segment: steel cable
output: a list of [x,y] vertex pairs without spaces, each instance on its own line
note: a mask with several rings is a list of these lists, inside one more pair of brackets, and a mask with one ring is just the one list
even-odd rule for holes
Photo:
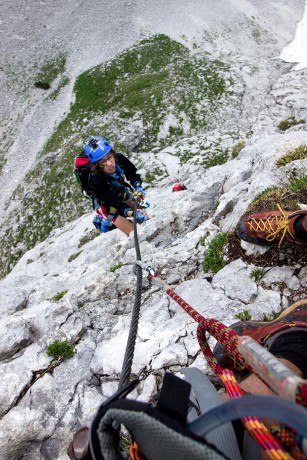
[[[139,265],[135,265],[135,271],[137,280],[136,285],[136,289],[131,321],[128,339],[119,382],[118,389],[122,388],[123,386],[129,382],[131,371],[135,347],[136,338],[137,334],[140,310],[141,302],[142,280],[142,269]],[[134,240],[137,260],[141,261],[141,257],[138,238],[137,231],[137,221],[136,217],[134,217]],[[135,197],[134,202],[134,215],[136,216],[139,199],[138,197]]]

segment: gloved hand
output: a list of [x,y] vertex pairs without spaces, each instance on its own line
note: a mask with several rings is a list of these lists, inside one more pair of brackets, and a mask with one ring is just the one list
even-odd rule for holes
[[130,217],[128,214],[131,210],[132,214],[130,215],[133,215],[133,211],[132,208],[126,208],[124,211],[124,216],[126,217]]
[[137,221],[141,223],[145,221],[146,220],[147,220],[145,213],[142,211],[137,211],[136,216]]
[[141,186],[137,186],[135,187],[135,191],[134,195],[138,195],[139,196],[143,199],[145,198],[146,194],[144,190]]
[[112,226],[112,222],[110,222],[105,219],[104,218],[101,224],[100,228],[103,233],[106,233],[110,231]]
[[105,233],[111,230],[112,223],[105,219],[101,216],[97,214],[94,218],[93,221],[94,226],[102,232]]

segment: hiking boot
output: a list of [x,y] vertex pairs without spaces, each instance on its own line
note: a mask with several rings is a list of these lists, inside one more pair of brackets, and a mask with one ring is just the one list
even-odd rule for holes
[[[230,326],[230,328],[236,331],[241,336],[248,336],[254,339],[256,342],[270,350],[270,347],[275,339],[282,333],[284,333],[302,328],[307,331],[307,299],[296,302],[282,311],[277,318],[271,321],[239,321]],[[224,347],[219,343],[217,343],[213,351],[213,353],[221,367],[226,367],[238,372],[239,370],[234,369],[234,362],[226,355]],[[242,370],[241,374],[246,370]]]
[[301,240],[297,237],[294,225],[297,219],[303,216],[307,216],[307,210],[299,210],[290,212],[286,211],[283,211],[279,205],[277,205],[279,211],[270,211],[251,214],[239,222],[236,228],[237,234],[239,238],[248,242],[261,245],[267,245],[272,243],[279,242],[278,247],[280,247],[281,243],[285,239],[299,245],[307,245],[307,241]]

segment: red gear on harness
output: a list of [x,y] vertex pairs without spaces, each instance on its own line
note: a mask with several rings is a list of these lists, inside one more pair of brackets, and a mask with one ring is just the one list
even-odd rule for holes
[[96,213],[101,216],[108,221],[113,223],[113,225],[115,221],[118,216],[118,214],[117,210],[113,207],[106,206],[102,204],[101,203],[97,209],[96,208]]

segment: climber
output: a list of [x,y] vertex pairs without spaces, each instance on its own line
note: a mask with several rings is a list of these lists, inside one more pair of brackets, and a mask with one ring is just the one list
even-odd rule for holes
[[93,221],[94,225],[103,232],[107,232],[117,227],[128,236],[133,229],[133,223],[126,218],[136,217],[138,223],[141,223],[148,219],[147,213],[141,206],[137,209],[136,216],[134,216],[134,203],[133,198],[136,196],[143,200],[145,196],[145,192],[142,187],[142,181],[135,166],[131,163],[129,159],[122,154],[116,153],[109,142],[101,136],[91,136],[86,141],[84,147],[84,151],[91,164],[91,170],[88,180],[90,187],[94,191],[97,202],[96,216]]
[[278,211],[273,211],[254,213],[249,215],[239,222],[236,228],[237,234],[239,238],[248,242],[261,245],[268,245],[279,241],[278,248],[281,244],[284,239],[285,239],[295,244],[306,246],[307,244],[307,210],[299,210],[290,212],[282,210],[278,204]]

